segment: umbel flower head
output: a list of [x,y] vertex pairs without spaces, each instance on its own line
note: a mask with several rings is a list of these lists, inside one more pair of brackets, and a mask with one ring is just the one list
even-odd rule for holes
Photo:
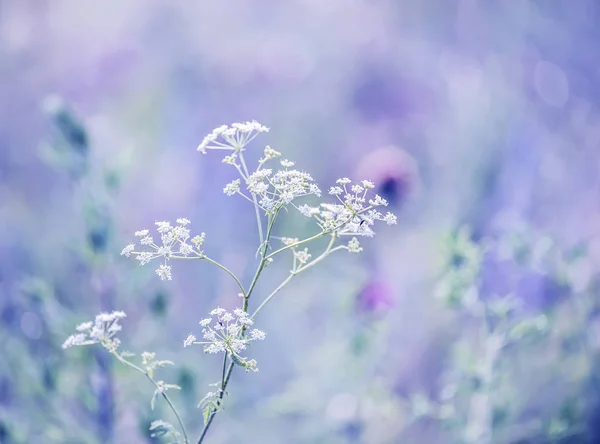
[[111,313],[101,313],[97,315],[94,321],[90,321],[79,324],[76,328],[78,333],[69,336],[62,346],[65,349],[77,346],[89,345],[99,343],[104,347],[110,351],[114,351],[120,346],[120,340],[114,336],[122,329],[119,321],[127,316],[123,311],[114,311]]
[[[388,211],[384,216],[376,207],[387,206],[387,201],[377,194],[369,199],[368,192],[374,188],[374,184],[367,180],[352,184],[351,180],[347,178],[341,178],[336,181],[337,185],[330,188],[329,193],[337,199],[337,203],[322,203],[317,207],[304,205],[297,208],[306,217],[315,218],[322,229],[328,232],[334,232],[338,235],[364,236],[371,237],[375,234],[372,227],[376,221],[383,221],[390,225],[397,224],[397,217]],[[358,243],[354,242],[349,246],[351,252],[358,252]]]
[[161,258],[162,262],[156,270],[157,275],[163,280],[172,280],[171,267],[168,263],[171,259],[182,259],[192,256],[199,257],[203,257],[203,252],[201,248],[205,239],[205,233],[195,237],[190,240],[190,231],[187,227],[191,222],[185,218],[179,218],[174,226],[165,221],[155,223],[158,232],[160,236],[160,243],[155,243],[154,238],[149,234],[149,230],[146,229],[135,232],[135,236],[139,238],[139,247],[132,243],[128,245],[122,250],[121,254],[129,258],[132,254],[140,263],[140,265],[144,265],[157,258]]
[[249,317],[248,313],[238,308],[231,312],[219,307],[210,312],[210,317],[204,319],[199,322],[202,327],[203,341],[198,341],[194,335],[190,334],[184,342],[184,347],[196,344],[203,345],[205,353],[227,353],[233,362],[243,367],[247,370],[258,371],[256,365],[256,361],[240,356],[241,352],[246,349],[249,343],[256,340],[263,340],[266,336],[264,332],[257,329],[253,329],[246,333],[246,329],[253,325],[253,321]]
[[243,123],[234,123],[229,126],[223,125],[213,130],[210,134],[205,137],[198,147],[197,150],[205,154],[208,149],[219,150],[240,151],[260,133],[266,132],[270,129],[253,120]]

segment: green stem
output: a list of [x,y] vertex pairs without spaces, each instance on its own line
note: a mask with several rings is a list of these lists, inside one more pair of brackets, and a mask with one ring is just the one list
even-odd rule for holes
[[140,373],[144,374],[161,394],[167,403],[174,414],[177,420],[182,432],[184,439],[185,444],[189,444],[188,436],[184,425],[181,418],[176,409],[174,405],[164,390],[161,390],[157,382],[143,369],[120,356],[116,351],[111,351],[111,354],[117,358],[120,362],[132,368]]
[[[245,294],[243,305],[243,310],[247,313],[249,299],[264,268],[267,262],[266,253],[267,252],[272,231],[279,209],[273,215],[269,217],[268,226],[262,254],[260,262],[248,290]],[[225,355],[223,367],[223,371],[221,385],[221,389],[218,395],[217,403],[217,407],[213,407],[206,423],[196,444],[202,444],[212,423],[220,405],[235,365],[233,361],[230,363],[226,373],[225,371],[227,355]],[[244,335],[245,331],[245,327],[240,334]]]
[[245,298],[246,293],[241,283],[234,273],[231,272],[228,268],[221,264],[213,260],[206,256],[203,256],[202,258],[212,264],[220,268],[230,275],[236,283],[238,286],[242,294]]
[[291,272],[285,280],[274,290],[270,293],[254,312],[251,316],[251,319],[254,319],[255,317],[266,304],[286,285],[291,281],[291,279],[300,273],[320,262],[330,254],[335,251],[346,248],[342,246],[332,249],[334,243],[337,237],[334,233],[327,247],[323,252],[323,253],[300,269]]
[[[256,216],[257,224],[259,235],[261,246],[265,240],[263,236],[262,224],[260,214],[259,205],[255,194],[252,194],[252,199],[254,206]],[[244,159],[242,151],[240,151],[239,156],[240,162],[245,173],[249,179],[250,175]]]

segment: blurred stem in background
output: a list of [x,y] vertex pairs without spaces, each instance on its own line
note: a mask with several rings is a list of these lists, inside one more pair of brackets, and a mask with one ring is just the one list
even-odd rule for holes
[[[112,234],[114,226],[111,209],[111,193],[115,192],[114,183],[109,182],[109,175],[102,165],[92,165],[92,149],[89,134],[83,123],[60,97],[53,96],[46,99],[44,109],[52,122],[55,132],[54,138],[50,144],[45,146],[41,154],[46,161],[60,172],[66,173],[74,182],[82,196],[85,236],[87,243],[86,249],[78,250],[79,258],[86,266],[88,281],[90,285],[90,292],[96,296],[100,310],[104,312],[112,310],[115,304],[115,290],[111,283],[110,259],[112,255]],[[101,350],[95,349],[93,353],[96,363],[94,381],[92,385],[97,401],[95,414],[99,442],[110,443],[114,441],[115,424],[112,361],[108,355]]]

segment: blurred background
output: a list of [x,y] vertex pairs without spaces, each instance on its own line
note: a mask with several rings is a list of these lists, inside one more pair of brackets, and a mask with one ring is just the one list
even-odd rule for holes
[[[325,191],[339,177],[373,180],[398,217],[398,225],[381,227],[360,256],[339,254],[293,281],[256,320],[268,339],[250,347],[261,368],[258,374],[235,371],[224,405],[209,433],[209,443],[428,443],[597,443],[600,328],[596,298],[599,285],[600,52],[600,4],[595,1],[360,0],[200,1],[128,0],[89,3],[75,0],[0,0],[0,396],[0,443],[160,443],[147,430],[154,418],[175,422],[161,402],[151,411],[152,385],[96,347],[61,350],[61,344],[77,325],[101,311],[124,310],[123,348],[176,362],[158,376],[183,388],[172,396],[194,436],[202,428],[202,413],[195,405],[219,378],[221,359],[182,345],[189,332],[199,334],[198,322],[214,306],[234,307],[237,292],[227,276],[204,262],[175,262],[173,281],[161,282],[152,271],[118,255],[137,229],[152,228],[154,221],[189,217],[193,233],[207,232],[205,251],[248,281],[254,271],[257,246],[253,210],[244,200],[225,197],[220,190],[235,176],[214,152],[203,156],[194,149],[215,126],[255,119],[272,129],[252,142],[257,157],[267,143],[311,173]],[[286,218],[276,231],[277,236],[307,236],[312,228],[300,216]],[[290,265],[284,260],[269,269],[258,291],[267,292],[285,277]]]

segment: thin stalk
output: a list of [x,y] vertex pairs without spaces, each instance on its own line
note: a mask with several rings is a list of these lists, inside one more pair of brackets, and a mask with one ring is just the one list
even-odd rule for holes
[[[260,214],[259,205],[255,194],[252,194],[252,198],[254,205],[260,241],[261,245],[265,241],[263,235],[262,224]],[[239,156],[240,162],[245,173],[246,177],[250,177],[249,172],[244,159],[242,151],[240,151]]]
[[284,281],[274,290],[270,293],[254,312],[251,316],[251,319],[254,319],[255,317],[266,304],[286,285],[291,281],[291,279],[300,273],[313,266],[325,258],[333,252],[344,248],[343,246],[332,249],[334,243],[337,237],[333,234],[327,247],[324,252],[312,261],[307,264],[296,271],[292,271]]
[[[266,253],[268,249],[269,242],[274,224],[278,214],[277,210],[274,215],[269,217],[268,226],[261,259],[258,266],[249,288],[244,294],[243,310],[247,313],[249,299],[264,268],[267,262]],[[235,365],[233,361],[229,364],[229,366],[225,372],[227,354],[224,359],[223,371],[221,385],[221,389],[218,395],[217,406],[220,406],[223,397]],[[197,444],[201,444],[206,436],[209,429],[218,411],[218,407],[212,407],[212,409],[208,419],[198,439]],[[245,333],[245,327],[242,331],[242,335]]]
[[206,256],[201,257],[207,261],[223,270],[231,276],[238,286],[241,292],[245,297],[246,293],[241,283],[234,273],[229,270],[228,268],[221,264],[216,261],[213,260]]
[[115,350],[110,352],[122,363],[132,368],[140,373],[144,374],[161,394],[169,406],[175,416],[177,420],[181,430],[184,437],[184,443],[189,444],[189,441],[186,430],[181,418],[176,409],[174,405],[168,396],[165,391],[161,390],[157,382],[143,369],[121,357]]

